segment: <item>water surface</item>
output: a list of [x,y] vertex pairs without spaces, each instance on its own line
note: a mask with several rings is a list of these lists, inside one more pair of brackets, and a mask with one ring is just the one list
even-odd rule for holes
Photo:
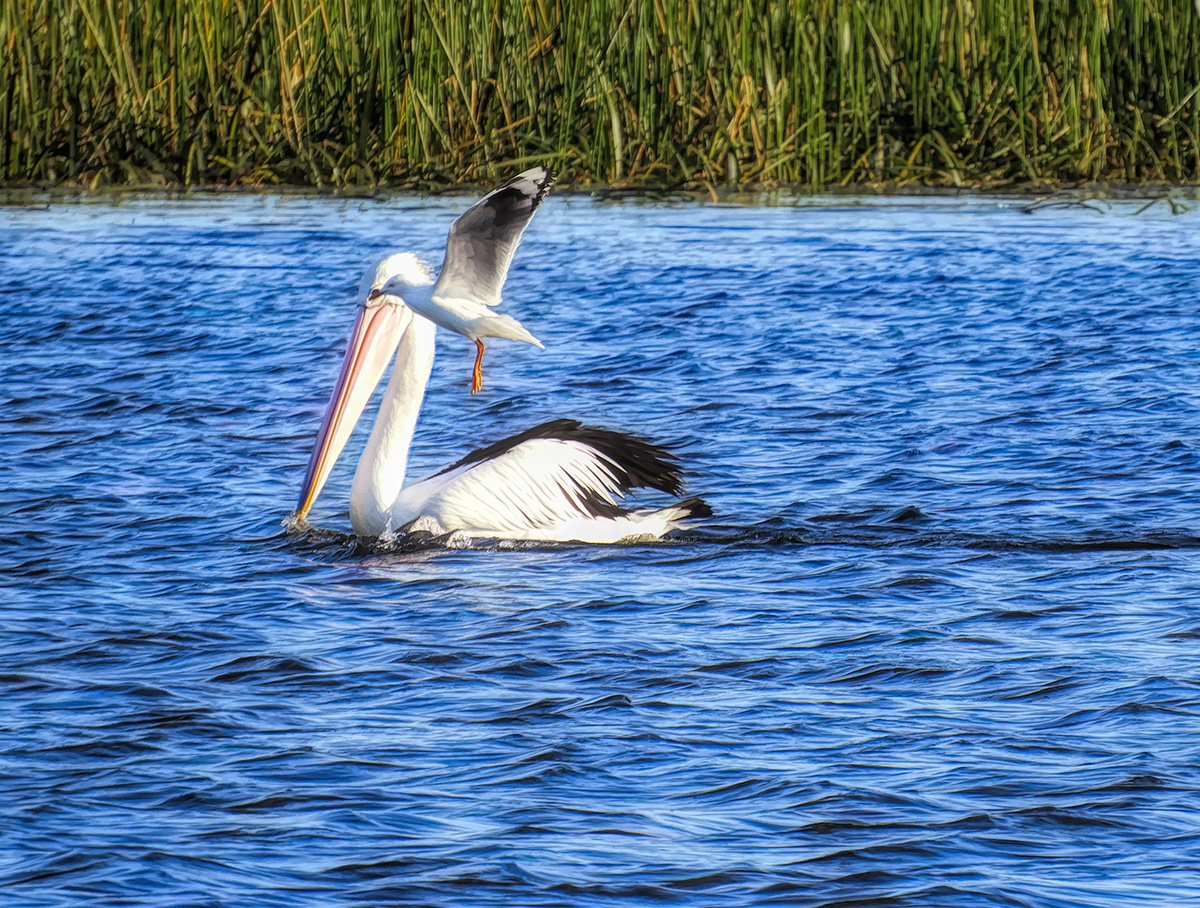
[[643,905],[1119,906],[1200,904],[1200,519],[1200,306],[1200,213],[1128,206],[1023,210],[997,199],[822,200],[794,207],[656,206],[551,198],[527,234],[506,288],[507,305],[549,348],[493,343],[480,397],[467,396],[473,345],[443,334],[410,472],[420,477],[471,449],[549,418],[568,416],[675,444],[716,519],[659,545],[429,548],[374,546],[349,538],[345,507],[360,431],[313,513],[323,532],[290,539],[280,525],[294,501],[353,316],[353,291],[369,256],[411,247],[439,261],[443,235],[465,200],[226,196],[191,200],[89,201],[0,210],[0,684],[0,881],[7,903],[26,906]]

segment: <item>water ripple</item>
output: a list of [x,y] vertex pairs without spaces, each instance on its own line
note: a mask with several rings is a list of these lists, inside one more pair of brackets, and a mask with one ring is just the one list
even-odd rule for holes
[[680,448],[691,488],[712,502],[715,520],[660,543],[599,547],[350,536],[344,511],[353,461],[338,466],[309,528],[284,530],[346,335],[363,258],[404,246],[434,257],[462,200],[232,196],[173,201],[131,199],[8,209],[0,228],[0,434],[0,580],[5,633],[0,641],[0,884],[12,903],[35,908],[85,904],[234,906],[419,905],[1107,906],[1200,904],[1194,870],[1200,803],[1200,595],[1197,444],[1200,241],[1194,213],[1050,208],[1027,215],[1003,199],[906,199],[769,208],[617,205],[554,197],[531,228],[509,280],[506,305],[548,345],[545,352],[496,343],[484,394],[466,395],[471,346],[444,336],[412,457],[418,475],[496,437],[560,415],[636,431]]

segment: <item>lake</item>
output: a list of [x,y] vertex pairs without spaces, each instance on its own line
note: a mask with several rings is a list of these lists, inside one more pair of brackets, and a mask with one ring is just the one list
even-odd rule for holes
[[467,394],[474,345],[443,331],[409,473],[420,478],[481,445],[555,417],[571,417],[673,445],[715,517],[660,543],[610,546],[377,544],[347,536],[349,483],[368,423],[353,438],[311,517],[319,532],[284,533],[354,316],[356,285],[369,258],[411,248],[439,263],[446,230],[468,199],[223,194],[188,198],[86,197],[0,210],[0,603],[0,880],[10,905],[365,906],[1061,906],[1200,905],[1200,304],[1200,212],[1138,202],[1029,206],[1027,199],[978,197],[806,198],[781,206],[617,202],[552,196],[527,231],[506,286],[504,306],[548,346],[490,343],[482,395]]

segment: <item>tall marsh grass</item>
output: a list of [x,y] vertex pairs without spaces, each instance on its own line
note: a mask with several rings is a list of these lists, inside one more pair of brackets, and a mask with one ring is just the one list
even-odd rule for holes
[[997,185],[1046,181],[1190,181],[1200,179],[1200,12],[1190,0],[440,0],[0,0],[0,182],[185,183],[434,184],[484,182],[528,162],[554,162],[569,182],[628,182],[637,185],[932,183]]

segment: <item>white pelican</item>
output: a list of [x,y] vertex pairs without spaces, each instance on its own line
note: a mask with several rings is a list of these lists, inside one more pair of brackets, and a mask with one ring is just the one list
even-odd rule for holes
[[554,174],[542,166],[518,174],[487,195],[457,219],[449,231],[443,264],[436,284],[431,290],[409,284],[402,270],[392,282],[373,288],[379,294],[399,293],[412,310],[441,326],[470,338],[476,344],[477,354],[472,375],[471,394],[477,394],[482,386],[483,337],[511,338],[543,347],[514,317],[494,312],[491,307],[497,305],[510,263],[526,227],[553,184]]
[[[655,509],[627,509],[617,502],[634,488],[651,488],[676,496],[682,489],[677,460],[666,450],[635,437],[559,418],[473,452],[447,468],[420,481],[404,486],[409,448],[432,367],[436,326],[405,303],[408,298],[429,298],[425,289],[433,282],[428,266],[413,254],[390,255],[364,277],[355,327],[310,462],[294,519],[303,522],[394,353],[397,357],[376,420],[353,479],[349,511],[354,532],[371,537],[393,531],[425,530],[436,535],[459,531],[467,537],[602,543],[659,537],[690,519],[712,515],[705,502],[695,497]],[[480,258],[506,268],[512,248]],[[495,270],[483,276],[498,286]],[[501,223],[506,212],[499,208],[495,221]]]

